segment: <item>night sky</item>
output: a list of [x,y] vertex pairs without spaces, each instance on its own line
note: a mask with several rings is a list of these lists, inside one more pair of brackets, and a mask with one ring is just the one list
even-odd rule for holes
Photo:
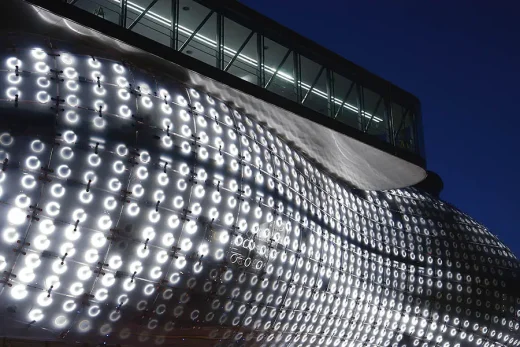
[[421,100],[427,161],[428,169],[435,171],[442,177],[445,187],[440,196],[485,225],[520,257],[520,231],[518,227],[520,189],[518,168],[520,131],[520,24],[518,17],[520,1],[514,0],[459,0],[455,1],[391,0],[242,0],[243,3],[410,92]]

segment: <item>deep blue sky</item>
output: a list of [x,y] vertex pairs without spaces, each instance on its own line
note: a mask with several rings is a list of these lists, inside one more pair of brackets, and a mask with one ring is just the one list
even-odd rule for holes
[[516,255],[520,257],[520,231],[518,227],[520,215],[520,177],[518,172],[520,125],[520,27],[518,19],[520,1],[516,0],[389,0],[242,0],[243,3],[416,95],[421,101],[428,168],[440,174],[445,185],[442,197],[490,228]]

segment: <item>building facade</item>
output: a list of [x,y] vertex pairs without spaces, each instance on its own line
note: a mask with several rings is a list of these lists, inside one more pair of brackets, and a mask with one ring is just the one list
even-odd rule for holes
[[0,210],[0,271],[0,332],[4,345],[246,346],[520,346],[519,260],[491,232],[467,215],[416,185],[426,177],[419,102],[414,96],[232,1],[95,1],[10,0],[2,4],[0,131]]

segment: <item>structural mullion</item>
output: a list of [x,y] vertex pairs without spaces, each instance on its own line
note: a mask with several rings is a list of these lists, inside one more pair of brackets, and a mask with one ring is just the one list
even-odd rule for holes
[[170,28],[171,32],[170,43],[170,47],[176,50],[178,50],[178,44],[179,40],[178,39],[179,33],[178,29],[179,17],[179,1],[181,0],[172,0],[171,7],[171,26]]
[[252,37],[255,33],[254,31],[251,31],[247,38],[246,39],[239,48],[236,53],[225,67],[223,71],[227,71],[234,62],[238,57],[242,51],[248,43]]
[[183,50],[191,41],[198,33],[200,30],[206,23],[210,18],[213,14],[214,12],[213,10],[208,13],[208,14],[197,27],[188,38],[181,46],[178,50],[182,52]]
[[324,66],[321,66],[321,67],[312,84],[304,97],[301,102],[303,104],[304,104],[307,98],[310,94],[314,88],[316,84],[321,76],[322,73],[324,69]]
[[328,69],[326,71],[327,93],[327,102],[328,116],[332,118],[335,113],[335,105],[336,107],[334,100],[334,74],[332,70]]
[[126,28],[127,8],[127,0],[121,0],[120,3],[121,4],[120,9],[120,18],[119,25]]
[[142,19],[155,4],[159,0],[152,0],[152,2],[148,5],[144,11],[140,13],[138,17],[129,25],[127,29],[131,29],[130,30]]
[[302,98],[301,83],[301,57],[298,53],[294,52],[293,55],[293,69],[294,85],[296,97],[296,102],[301,102]]
[[223,16],[219,13],[217,15],[217,31],[216,29],[217,37],[217,53],[216,62],[217,68],[220,70],[224,70],[224,23],[225,21]]
[[364,115],[363,117],[364,103],[364,98],[363,87],[358,83],[356,83],[357,95],[357,100],[358,116],[359,130],[363,130],[363,121]]
[[263,88],[265,81],[265,72],[264,68],[265,64],[264,38],[264,36],[259,34],[257,36],[257,66],[258,74],[257,79],[258,85],[262,86]]
[[392,106],[391,101],[386,98],[385,99],[384,103],[385,105],[385,114],[387,122],[387,131],[389,138],[389,142],[393,145],[395,145],[393,138],[393,128],[394,126],[393,121],[393,117]]

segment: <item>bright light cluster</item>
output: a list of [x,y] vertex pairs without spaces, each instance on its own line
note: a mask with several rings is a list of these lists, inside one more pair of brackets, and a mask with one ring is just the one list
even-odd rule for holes
[[3,273],[0,303],[15,316],[0,328],[3,334],[30,326],[29,334],[99,343],[152,346],[170,343],[177,334],[188,339],[192,326],[213,346],[519,346],[520,294],[513,285],[518,279],[518,262],[511,252],[482,226],[454,208],[413,188],[382,192],[352,190],[320,170],[264,126],[206,94],[115,61],[42,49],[17,50],[1,60],[2,117],[9,120],[0,127],[0,215],[0,269]]

